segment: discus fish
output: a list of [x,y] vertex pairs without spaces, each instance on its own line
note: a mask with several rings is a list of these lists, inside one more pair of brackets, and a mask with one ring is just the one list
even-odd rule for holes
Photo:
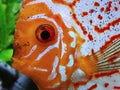
[[94,90],[103,90],[107,89],[110,90],[116,89],[120,89],[120,71],[119,73],[120,65],[120,0],[24,0],[22,6],[18,19],[16,26],[14,45],[14,54],[12,58],[13,60],[13,67],[33,79],[33,80],[37,85],[40,90]]

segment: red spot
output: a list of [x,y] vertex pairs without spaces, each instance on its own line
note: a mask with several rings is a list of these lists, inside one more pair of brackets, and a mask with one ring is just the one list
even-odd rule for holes
[[72,4],[74,5],[72,6],[75,6],[77,2],[78,1],[74,0]]
[[79,0],[75,0],[71,3],[69,3],[69,7],[71,7],[71,8],[75,6],[78,1],[81,1]]
[[100,10],[102,13],[104,11],[104,7],[103,6]]
[[114,86],[114,89],[120,90],[120,86]]
[[120,5],[120,0],[119,3]]
[[109,64],[110,63],[114,63],[114,60],[116,60],[120,54],[120,51],[119,51],[115,53],[108,59]]
[[106,48],[115,40],[119,38],[120,38],[120,34],[116,35],[115,35],[110,38],[109,41],[104,42],[106,43],[99,49],[102,51]]
[[94,22],[91,20],[89,20],[90,24],[92,24]]
[[105,10],[105,12],[110,12],[110,10],[112,6],[112,1],[109,1]]
[[118,57],[110,57],[112,58],[108,59],[108,62],[113,63],[114,63],[114,60]]
[[100,20],[104,19],[103,18],[99,13],[98,18]]
[[100,6],[99,2],[94,2],[94,6],[99,7]]
[[119,70],[115,70],[108,72],[104,72],[98,73],[94,75],[97,79],[98,78],[106,76],[110,76],[111,75],[119,72]]
[[98,26],[94,26],[94,30],[99,33],[102,33],[110,29],[110,26],[114,26],[120,22],[120,18],[117,19],[112,21],[108,23],[105,27],[99,28]]
[[82,23],[77,20],[76,14],[72,14],[72,16],[75,21],[80,27],[82,30],[84,35],[88,34],[87,33],[86,29],[85,28],[82,24]]
[[86,90],[95,90],[93,89],[97,88],[97,84],[95,84],[93,85]]
[[93,54],[95,54],[94,49],[92,47],[91,52]]
[[88,37],[90,41],[93,41],[93,36],[90,34],[88,34]]
[[80,82],[74,83],[75,88],[76,87],[79,87],[81,85],[86,85],[87,84],[87,80],[86,82]]
[[114,10],[117,11],[118,11],[118,7],[114,7]]
[[82,17],[83,17],[88,15],[88,12],[82,12]]
[[90,11],[88,12],[93,13],[94,11],[94,9],[90,9]]
[[104,87],[107,88],[109,85],[109,83],[104,83]]
[[[54,3],[66,5],[70,7],[71,8],[73,8],[76,4],[76,3],[80,1],[81,0],[73,0],[73,2],[66,2],[66,0],[52,0]],[[34,1],[35,0],[33,0],[33,1]]]

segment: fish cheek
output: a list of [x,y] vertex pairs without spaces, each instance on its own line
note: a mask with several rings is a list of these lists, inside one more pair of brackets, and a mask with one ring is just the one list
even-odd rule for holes
[[[45,54],[41,59],[34,62],[35,63],[31,65],[31,67],[35,67],[38,69],[35,69],[31,68],[31,74],[30,76],[37,84],[38,85],[42,87],[55,85],[53,84],[58,82],[59,80],[60,82],[60,75],[58,73],[59,62],[58,58],[56,63],[57,63],[56,68],[54,65],[57,55],[58,53],[59,55],[59,50],[56,48],[53,49],[49,51],[47,51],[49,52]],[[55,76],[54,78],[50,76],[53,74],[55,74],[52,76],[56,75]],[[53,69],[54,66],[54,71]],[[41,71],[39,70],[42,69]],[[48,71],[43,71],[46,70]]]
[[[16,30],[14,36],[14,53],[12,58],[13,62],[13,67],[17,69],[18,70],[22,71],[22,70],[27,68],[28,64],[30,64],[26,58],[24,57],[29,54],[32,48],[35,44],[35,42],[34,33],[31,32],[35,32],[31,29],[30,28],[32,27],[33,28],[32,26],[30,27],[28,27],[28,24],[23,21],[24,22],[20,21],[18,22],[17,23]],[[26,67],[23,67],[24,66]]]

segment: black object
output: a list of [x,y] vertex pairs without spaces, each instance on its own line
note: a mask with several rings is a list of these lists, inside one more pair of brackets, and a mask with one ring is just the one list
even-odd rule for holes
[[3,90],[39,90],[35,84],[31,79],[24,75],[18,72],[14,69],[5,63],[1,61],[0,62],[0,78],[2,82],[2,87],[1,85],[2,89]]

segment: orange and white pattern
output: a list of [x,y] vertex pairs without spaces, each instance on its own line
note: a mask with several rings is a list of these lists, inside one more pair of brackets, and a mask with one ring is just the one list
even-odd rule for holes
[[[22,6],[18,19],[16,26],[14,46],[15,51],[13,57],[13,67],[14,67],[21,72],[32,78],[35,83],[36,83],[40,90],[120,90],[120,76],[119,69],[120,65],[116,66],[115,70],[108,69],[112,71],[107,71],[105,66],[101,69],[106,72],[100,72],[96,73],[96,68],[95,64],[97,63],[102,66],[97,60],[99,60],[98,55],[95,53],[99,51],[103,52],[107,50],[106,48],[110,45],[114,47],[114,43],[117,47],[116,51],[112,48],[109,49],[114,51],[111,52],[115,52],[115,56],[112,56],[112,60],[110,58],[109,61],[117,63],[120,59],[120,20],[120,1],[118,0],[61,0],[24,0]],[[92,56],[92,60],[88,59]],[[109,57],[111,57],[110,52]],[[110,63],[105,63],[106,65]],[[45,36],[41,34],[47,35]],[[114,57],[115,61],[113,61]],[[115,66],[110,66],[113,67]]]

